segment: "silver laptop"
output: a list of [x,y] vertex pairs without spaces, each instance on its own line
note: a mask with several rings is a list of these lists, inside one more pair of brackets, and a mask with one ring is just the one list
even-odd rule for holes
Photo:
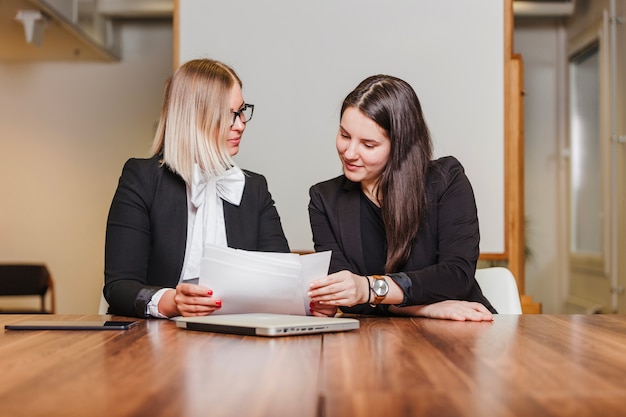
[[245,335],[264,336],[286,336],[354,330],[359,328],[359,321],[351,318],[334,318],[263,313],[247,313],[243,314],[235,314],[213,315],[197,317],[183,317],[175,319],[178,327],[191,330]]

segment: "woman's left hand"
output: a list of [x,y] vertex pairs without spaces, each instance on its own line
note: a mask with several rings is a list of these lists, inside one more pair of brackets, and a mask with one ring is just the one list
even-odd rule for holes
[[424,305],[409,306],[400,308],[396,307],[390,307],[389,311],[396,314],[427,317],[441,319],[460,321],[493,321],[493,315],[482,303],[457,300],[446,300],[440,302]]

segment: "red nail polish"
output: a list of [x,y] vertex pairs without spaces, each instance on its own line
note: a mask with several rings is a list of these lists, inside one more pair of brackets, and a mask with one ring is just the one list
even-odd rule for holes
[[315,304],[312,300],[310,303],[310,307],[312,308],[316,305]]
[[208,290],[207,294],[210,296],[214,293],[213,292],[212,290]]
[[217,307],[221,307],[222,303],[223,302],[219,299],[217,299],[216,301],[215,299],[215,304]]

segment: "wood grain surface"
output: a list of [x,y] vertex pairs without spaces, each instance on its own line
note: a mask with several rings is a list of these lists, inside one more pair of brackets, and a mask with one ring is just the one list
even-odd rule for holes
[[[626,416],[626,315],[497,315],[493,323],[456,322],[418,318],[360,318],[360,330],[328,334],[274,338],[228,335],[184,330],[165,320],[140,320],[139,325],[125,331],[32,331],[4,330],[4,325],[38,317],[31,315],[0,315],[0,417],[41,416],[182,416],[256,416],[333,417],[360,416]],[[102,316],[45,316],[39,318],[91,320]]]

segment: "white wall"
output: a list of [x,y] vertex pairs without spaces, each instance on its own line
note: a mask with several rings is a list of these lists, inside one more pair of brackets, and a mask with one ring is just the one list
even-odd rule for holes
[[551,19],[530,20],[516,19],[514,34],[514,52],[522,54],[524,65],[524,95],[525,186],[526,243],[532,252],[526,263],[525,292],[536,301],[541,302],[544,313],[558,313],[562,311],[563,287],[563,255],[559,248],[561,237],[566,231],[562,227],[566,207],[560,195],[559,180],[561,165],[559,159],[559,141],[564,133],[560,127],[564,111],[562,102],[563,62],[566,58],[564,29]]
[[[267,178],[292,250],[313,249],[307,208],[309,187],[317,182],[337,176],[342,172],[334,147],[342,99],[362,80],[371,74],[386,73],[405,79],[417,92],[434,139],[436,156],[454,155],[462,162],[475,191],[481,230],[481,253],[504,253],[504,127],[503,80],[504,22],[503,3],[495,1],[441,0],[318,0],[306,3],[291,0],[239,1],[235,9],[230,2],[208,2],[204,0],[180,1],[180,62],[199,57],[210,57],[230,63],[243,79],[245,99],[256,105],[254,118],[248,126],[236,161],[241,166],[264,174]],[[236,26],[227,18],[236,13]]]
[[45,262],[56,280],[57,306],[58,313],[96,313],[103,279],[105,222],[108,210],[124,161],[131,156],[146,157],[160,109],[164,82],[172,71],[172,21],[125,22],[121,25],[121,61],[112,63],[89,62],[85,63],[58,62],[0,63],[0,197],[0,262]]

